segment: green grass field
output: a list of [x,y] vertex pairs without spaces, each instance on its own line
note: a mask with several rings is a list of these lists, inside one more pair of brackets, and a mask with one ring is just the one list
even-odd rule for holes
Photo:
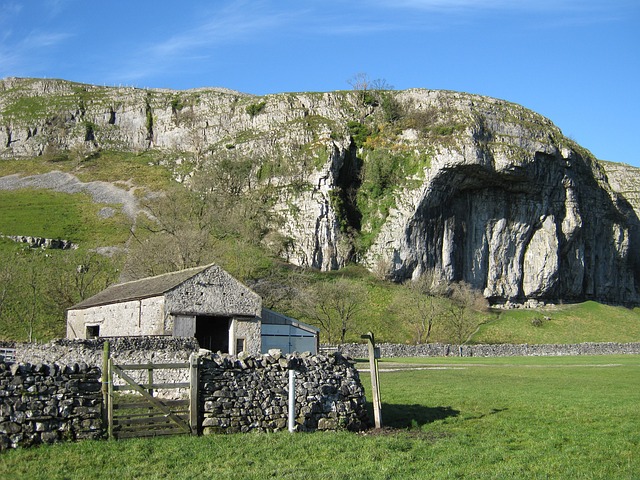
[[[557,306],[538,310],[518,309],[499,312],[480,327],[477,333],[472,336],[472,343],[517,343],[540,344],[563,343],[604,342],[640,342],[640,310],[601,304],[591,301],[578,304]],[[535,318],[542,321],[534,322]]]
[[[457,358],[382,360],[380,376],[384,423],[390,427],[378,433],[244,434],[120,441],[87,441],[5,452],[0,455],[0,478],[59,479],[102,478],[237,478],[426,479],[633,479],[640,478],[640,356],[599,356],[595,357],[563,357],[483,359]],[[362,381],[368,386],[368,374],[362,373]]]

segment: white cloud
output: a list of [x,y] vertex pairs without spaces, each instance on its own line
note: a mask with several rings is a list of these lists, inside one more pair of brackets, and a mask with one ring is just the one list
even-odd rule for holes
[[296,13],[288,12],[266,11],[255,4],[249,5],[241,1],[220,10],[212,10],[201,16],[206,18],[192,28],[145,46],[134,52],[126,62],[129,66],[124,72],[116,73],[118,77],[128,80],[138,80],[171,68],[174,65],[187,59],[191,61],[206,58],[218,47],[238,43],[253,42],[272,31],[281,29],[293,22]]
[[22,50],[37,50],[56,46],[73,36],[71,34],[50,32],[31,32],[24,40],[19,43],[18,47]]
[[150,53],[161,57],[179,55],[194,48],[208,48],[236,41],[241,41],[275,27],[283,22],[282,16],[278,15],[263,17],[253,17],[246,15],[228,15],[220,17],[215,17],[191,30],[169,38],[162,42],[149,48]]
[[475,12],[484,10],[521,11],[554,12],[590,12],[606,10],[614,10],[621,7],[633,5],[633,0],[372,0],[374,4],[389,8],[398,8],[457,13],[468,11]]
[[47,32],[40,32],[34,31],[18,41],[11,42],[11,35],[5,35],[0,42],[0,77],[19,75],[20,76],[38,75],[44,70],[49,62],[48,57],[49,50],[57,46],[68,39],[71,35],[63,33]]

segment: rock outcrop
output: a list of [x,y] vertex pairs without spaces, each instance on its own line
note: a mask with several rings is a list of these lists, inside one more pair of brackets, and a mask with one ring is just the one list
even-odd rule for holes
[[[501,100],[461,93],[418,89],[394,92],[348,92],[280,94],[257,97],[219,88],[182,91],[106,88],[54,80],[4,79],[0,89],[0,159],[44,155],[51,151],[117,149],[137,152],[153,149],[163,153],[163,163],[174,171],[177,180],[189,183],[190,172],[214,164],[219,156],[228,153],[252,159],[251,185],[271,185],[278,193],[273,209],[283,219],[271,228],[288,241],[280,254],[292,263],[326,270],[339,268],[354,260],[399,281],[431,272],[447,281],[466,281],[497,303],[533,299],[547,301],[592,299],[610,302],[633,303],[638,301],[638,204],[625,188],[629,175],[618,175],[614,191],[601,164],[590,153],[567,138],[549,120],[522,107]],[[606,173],[618,171],[615,166],[606,165]]]
[[59,249],[64,250],[73,249],[77,249],[78,245],[68,240],[60,239],[53,239],[40,237],[24,236],[6,236],[0,234],[0,238],[6,238],[15,242],[27,244],[30,248],[53,249]]
[[524,159],[502,156],[490,147],[482,149],[470,135],[462,150],[476,153],[463,155],[459,151],[445,151],[436,157],[439,164],[409,205],[392,212],[366,257],[370,265],[381,259],[389,263],[391,274],[401,278],[414,278],[431,269],[448,281],[463,280],[484,291],[485,296],[495,301],[531,299],[559,299],[574,300],[592,298],[632,302],[636,297],[638,219],[629,203],[621,196],[612,191],[597,163],[577,150],[560,147],[551,143],[533,151]]

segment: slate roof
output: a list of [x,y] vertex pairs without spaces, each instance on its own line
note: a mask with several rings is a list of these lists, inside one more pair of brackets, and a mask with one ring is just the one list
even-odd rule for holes
[[113,285],[93,296],[73,306],[69,310],[83,309],[96,306],[108,304],[142,299],[161,295],[171,290],[189,279],[215,265],[212,264],[204,266],[169,273],[114,285]]

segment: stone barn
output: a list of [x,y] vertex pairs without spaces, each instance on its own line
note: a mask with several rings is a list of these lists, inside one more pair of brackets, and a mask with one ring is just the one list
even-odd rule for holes
[[262,302],[261,297],[216,265],[199,267],[114,285],[70,308],[67,312],[67,338],[76,339],[128,336],[164,336],[195,337],[202,348],[234,354],[244,351],[254,354],[261,352],[261,324]]

